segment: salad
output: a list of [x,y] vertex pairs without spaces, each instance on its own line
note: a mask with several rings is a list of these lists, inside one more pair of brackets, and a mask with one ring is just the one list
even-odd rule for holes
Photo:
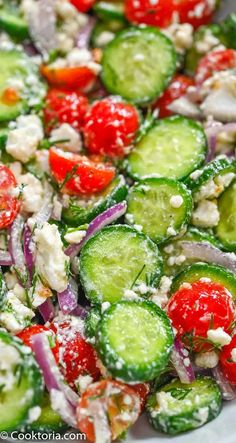
[[65,432],[72,428],[84,433],[90,442],[103,443],[126,438],[126,433],[142,413],[147,414],[151,426],[159,432],[175,435],[200,427],[217,417],[224,402],[236,399],[236,159],[236,12],[217,25],[212,19],[219,3],[214,0],[120,0],[0,0],[0,363],[0,432]]

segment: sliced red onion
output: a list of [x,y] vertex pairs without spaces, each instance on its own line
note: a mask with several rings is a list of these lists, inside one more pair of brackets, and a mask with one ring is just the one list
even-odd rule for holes
[[47,298],[44,303],[41,304],[38,308],[41,315],[45,323],[49,321],[52,321],[55,316],[55,309],[53,304],[51,298]]
[[68,407],[68,410],[73,411],[71,418],[74,423],[67,423],[72,426],[75,426],[76,420],[75,413],[75,409],[78,403],[79,397],[70,387],[65,381],[56,363],[53,353],[52,353],[46,333],[41,333],[32,337],[32,347],[37,361],[42,371],[46,386],[50,394],[52,390],[56,390],[61,392],[64,394],[65,402],[65,411]]
[[230,401],[235,399],[236,397],[236,388],[229,383],[225,378],[222,373],[220,368],[219,365],[218,366],[212,369],[212,373],[221,391],[223,399],[227,401]]
[[71,312],[71,315],[73,315],[82,319],[83,320],[88,316],[89,310],[89,309],[79,305]]
[[125,214],[127,207],[126,201],[117,204],[108,209],[101,214],[96,217],[89,225],[88,229],[85,236],[80,243],[74,244],[70,246],[65,250],[65,254],[71,258],[75,257],[80,251],[82,247],[95,233],[99,231],[104,227],[112,223],[118,219]]
[[60,308],[63,314],[69,314],[77,308],[78,292],[78,285],[75,280],[72,277],[69,281],[68,285],[66,290],[62,292],[57,294]]
[[13,263],[11,255],[8,251],[0,250],[0,266],[11,266]]
[[216,122],[214,121],[205,128],[205,132],[207,137],[208,143],[208,153],[207,160],[208,162],[212,160],[215,156],[216,152],[217,140],[218,135],[222,132],[235,132],[236,134],[236,123],[229,123],[224,125],[220,122]]
[[32,281],[34,270],[35,259],[34,252],[34,244],[32,240],[32,234],[30,229],[28,225],[26,224],[24,225],[23,238],[23,246],[25,261],[28,271],[30,284]]
[[17,272],[18,277],[22,285],[29,286],[28,271],[26,267],[25,258],[22,247],[22,240],[24,224],[24,220],[22,216],[18,215],[12,224],[10,228],[10,236],[9,247],[13,265],[14,265]]
[[29,217],[28,222],[29,226],[33,228],[36,224],[37,227],[42,227],[43,223],[48,221],[51,216],[53,207],[53,201],[52,203],[53,193],[53,189],[50,184],[46,181],[45,183],[44,181],[44,198],[40,210],[30,218]]
[[180,114],[190,118],[199,119],[201,118],[201,113],[199,107],[189,99],[187,95],[185,95],[173,101],[168,107],[172,112],[176,114]]
[[78,35],[77,40],[77,47],[80,49],[88,48],[90,41],[91,35],[96,22],[96,19],[93,17],[88,17],[88,21],[85,26],[83,26]]
[[175,337],[174,344],[171,356],[171,361],[182,383],[190,383],[194,381],[195,380],[195,376],[194,372],[193,367],[189,358],[189,354],[180,341],[176,338]]
[[236,254],[232,253],[226,253],[222,251],[216,247],[208,243],[204,242],[194,242],[182,241],[181,246],[183,253],[187,258],[191,258],[196,259],[200,261],[204,261],[222,266],[230,270],[236,274]]
[[50,392],[50,396],[51,406],[54,411],[61,417],[63,421],[73,428],[76,428],[77,424],[76,415],[76,408],[71,405],[67,400],[63,392],[59,390],[53,388]]
[[30,34],[35,45],[38,50],[45,56],[52,50],[57,48],[56,24],[55,1],[53,0],[39,0],[36,2],[34,2],[33,6],[29,9],[28,14],[28,18]]

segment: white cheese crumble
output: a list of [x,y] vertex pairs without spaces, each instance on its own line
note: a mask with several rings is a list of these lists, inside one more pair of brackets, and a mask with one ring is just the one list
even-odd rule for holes
[[43,187],[41,181],[32,174],[31,173],[27,173],[23,175],[20,175],[17,179],[18,185],[23,185],[22,190],[22,210],[26,212],[33,213],[38,211],[41,207],[44,195]]
[[218,209],[217,203],[214,201],[205,200],[201,200],[194,211],[192,217],[192,223],[196,226],[209,228],[214,227],[219,223],[220,215]]
[[14,334],[21,332],[29,323],[31,319],[35,316],[35,313],[29,308],[23,304],[21,300],[17,296],[17,291],[15,294],[15,286],[14,289],[8,292],[6,296],[6,311],[4,308],[0,314],[0,323],[9,331]]
[[213,368],[217,366],[219,361],[219,357],[217,353],[214,351],[208,351],[210,352],[201,353],[197,354],[195,358],[195,362],[196,366],[204,368]]
[[171,236],[175,236],[177,234],[175,230],[171,225],[169,228],[168,226],[167,233],[167,234]]
[[135,300],[139,299],[139,298],[138,294],[134,291],[129,289],[126,289],[124,292],[124,294],[123,299],[130,300]]
[[79,375],[79,376],[75,383],[76,385],[79,389],[80,394],[82,394],[88,387],[93,381],[93,378],[89,375]]
[[86,234],[86,230],[77,230],[69,232],[64,236],[65,239],[69,244],[80,243],[83,238],[84,238]]
[[69,264],[69,258],[64,254],[63,245],[57,226],[49,223],[45,222],[40,230],[36,228],[34,238],[36,245],[36,260],[35,264],[37,272],[45,283],[52,289],[59,292],[63,292],[67,288],[68,282],[68,278],[66,270]]
[[100,47],[102,47],[106,46],[109,42],[113,40],[116,34],[110,31],[104,31],[100,33],[101,34],[97,36],[96,41],[96,45]]
[[174,208],[179,208],[181,207],[183,203],[183,199],[181,195],[175,195],[170,198],[170,205]]
[[32,301],[32,305],[35,309],[36,308],[45,302],[47,298],[52,297],[53,295],[52,291],[48,287],[44,286],[39,278],[37,278],[36,283],[33,287],[30,288],[29,293],[30,296]]
[[2,391],[5,392],[11,389],[14,385],[16,381],[16,378],[14,374],[14,369],[16,365],[20,363],[21,360],[19,352],[12,346],[0,341],[0,385],[4,387],[3,388]]
[[167,28],[163,30],[164,34],[172,40],[177,52],[182,53],[183,53],[192,46],[193,42],[193,30],[194,32],[192,25],[187,23],[182,24],[178,23],[173,23]]
[[40,119],[35,115],[30,115],[26,116],[22,116],[18,117],[17,121],[17,127],[9,132],[6,145],[6,151],[16,159],[24,163],[28,161],[34,156],[37,149],[39,142],[44,138],[42,123]]
[[166,304],[168,300],[168,296],[172,282],[172,279],[166,276],[161,277],[160,286],[158,289],[157,288],[151,297],[152,302],[153,302],[159,306],[162,307]]
[[[50,137],[50,142],[56,143],[55,144],[55,145],[65,149],[72,152],[80,152],[82,148],[82,142],[80,134],[69,124],[65,123],[63,123],[57,128],[52,130]],[[62,143],[60,141],[63,140],[68,140]],[[56,144],[58,140],[60,143]]]
[[207,337],[211,342],[219,345],[222,346],[228,345],[231,341],[232,340],[230,335],[225,332],[222,327],[220,327],[214,330],[212,329],[208,330],[207,335]]
[[28,418],[27,423],[30,423],[28,424],[35,422],[40,416],[42,411],[41,408],[42,407],[36,406],[32,408],[31,408],[28,413]]
[[234,363],[236,363],[236,348],[233,348],[231,352],[231,358]]

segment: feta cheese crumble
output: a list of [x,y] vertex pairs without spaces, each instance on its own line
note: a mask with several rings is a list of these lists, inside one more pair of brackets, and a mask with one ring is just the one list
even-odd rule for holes
[[230,335],[225,332],[222,327],[220,327],[214,330],[212,329],[208,330],[207,334],[207,338],[213,343],[222,346],[228,345],[231,341],[232,340]]

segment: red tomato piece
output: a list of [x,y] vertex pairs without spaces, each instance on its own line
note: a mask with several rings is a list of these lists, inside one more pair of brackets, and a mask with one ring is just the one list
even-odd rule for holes
[[77,92],[55,89],[50,89],[47,94],[44,111],[44,118],[47,130],[49,133],[51,129],[63,123],[68,123],[76,129],[81,129],[84,120],[84,116],[87,111],[89,104],[87,97]]
[[86,156],[78,155],[63,151],[52,147],[49,152],[49,161],[52,174],[56,180],[61,186],[63,192],[73,195],[79,195],[83,194],[90,195],[101,191],[108,186],[115,176],[115,169],[114,167],[87,157]]
[[145,406],[147,398],[150,392],[150,387],[149,383],[139,383],[141,384],[136,384],[131,386],[134,390],[139,396],[141,404],[141,409],[143,410]]
[[207,349],[212,348],[211,344],[206,342],[208,329],[212,329],[223,328],[226,333],[231,333],[233,323],[236,317],[236,310],[232,298],[227,290],[221,284],[199,280],[188,287],[182,286],[171,298],[168,304],[168,315],[172,322],[173,326],[177,331],[178,335],[187,346],[191,346],[191,341],[194,346],[194,350],[198,351],[202,349]]
[[72,5],[75,6],[78,11],[83,12],[87,12],[92,7],[96,0],[69,0]]
[[78,422],[78,428],[87,435],[88,439],[93,442],[95,441],[96,429],[97,424],[101,429],[101,424],[103,424],[104,433],[110,432],[112,439],[115,439],[128,429],[137,419],[140,413],[140,401],[139,397],[134,391],[132,387],[120,382],[112,380],[103,380],[93,384],[92,383],[83,394],[79,401],[77,412]]
[[16,217],[20,209],[20,202],[15,196],[11,195],[15,187],[16,189],[17,183],[15,177],[11,170],[6,166],[0,164],[0,229],[4,229],[8,227],[12,223]]
[[62,322],[54,322],[51,326],[55,333],[59,344],[59,349],[58,358],[60,366],[60,369],[68,383],[75,389],[75,383],[80,375],[90,375],[95,382],[100,376],[100,370],[97,365],[97,354],[93,347],[83,339],[78,325],[72,321],[66,321]]
[[135,138],[135,135],[139,127],[139,117],[138,112],[134,106],[130,104],[122,102],[115,98],[111,97],[96,102],[93,104],[85,117],[84,131],[85,143],[88,150],[92,153],[106,155],[110,157],[124,157],[129,151]]
[[46,333],[51,333],[53,339],[55,338],[55,343],[52,349],[55,359],[58,364],[59,347],[55,337],[54,336],[54,332],[49,328],[43,325],[35,324],[25,328],[21,333],[17,334],[18,338],[20,338],[27,347],[28,345],[31,349],[32,347],[32,337],[38,334],[48,332]]
[[190,23],[196,28],[210,22],[215,8],[214,2],[210,2],[206,0],[135,0],[125,0],[125,13],[128,20],[135,24],[142,23],[163,28],[167,27],[172,23],[178,20],[181,23]]
[[216,72],[236,68],[236,50],[230,49],[219,50],[213,51],[201,59],[198,65],[196,76],[196,83],[201,84],[206,80],[212,76]]
[[87,66],[82,66],[59,68],[55,68],[45,65],[41,65],[41,72],[47,81],[52,87],[69,89],[73,90],[77,90],[80,92],[85,93],[91,90],[97,78],[97,74]]
[[230,344],[226,346],[224,346],[222,351],[220,355],[220,367],[225,378],[232,384],[236,385],[236,368],[235,355],[233,357],[232,350],[235,354],[236,351],[236,335],[234,335]]
[[170,84],[164,92],[162,96],[158,99],[154,105],[154,109],[159,108],[160,112],[159,113],[159,118],[164,118],[173,115],[173,112],[168,107],[177,99],[185,95],[189,87],[194,85],[193,79],[184,75],[179,74],[175,76]]

